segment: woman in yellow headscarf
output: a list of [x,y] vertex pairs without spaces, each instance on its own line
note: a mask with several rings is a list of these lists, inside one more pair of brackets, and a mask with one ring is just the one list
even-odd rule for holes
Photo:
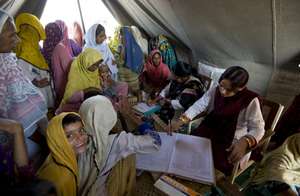
[[91,48],[87,48],[77,57],[74,60],[71,65],[70,70],[68,76],[68,80],[63,98],[61,102],[60,106],[56,112],[56,113],[65,112],[71,112],[69,111],[77,112],[82,102],[88,97],[89,93],[93,95],[100,93],[101,87],[100,78],[99,74],[98,69],[103,59],[102,55],[96,50]]
[[39,88],[43,94],[48,104],[48,108],[54,106],[54,100],[52,90],[50,85],[50,81],[49,68],[47,63],[40,50],[39,43],[40,40],[44,40],[46,37],[45,31],[42,25],[37,17],[31,14],[27,13],[20,13],[16,19],[16,23],[17,33],[21,40],[17,46],[15,50],[17,56],[22,67],[26,74],[35,86]]
[[122,132],[119,134],[110,134],[111,129],[115,126],[117,119],[117,115],[112,104],[109,99],[103,96],[95,96],[86,100],[82,105],[80,109],[81,118],[75,113],[63,113],[53,118],[50,122],[47,131],[47,142],[50,149],[50,154],[38,172],[38,177],[54,183],[57,190],[58,196],[73,196],[77,195],[84,196],[95,196],[100,195],[104,196],[108,195],[115,196],[131,196],[134,190],[133,187],[135,179],[135,172],[134,161],[124,161],[118,164],[117,170],[112,172],[113,176],[108,179],[112,168],[121,160],[135,153],[152,153],[158,151],[161,145],[161,141],[157,132],[149,130],[142,135],[136,136],[130,133]]
[[58,196],[76,196],[78,191],[79,179],[79,174],[76,155],[77,156],[82,153],[84,153],[87,147],[88,139],[88,135],[82,132],[83,124],[78,114],[74,113],[63,113],[59,115],[54,117],[50,122],[46,133],[47,137],[47,142],[51,152],[41,167],[38,172],[38,177],[50,181],[55,185]]

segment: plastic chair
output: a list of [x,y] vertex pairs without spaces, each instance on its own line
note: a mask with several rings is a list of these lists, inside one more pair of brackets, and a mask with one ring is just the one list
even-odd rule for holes
[[[284,106],[278,103],[266,99],[262,99],[262,111],[263,117],[265,121],[265,134],[263,137],[255,147],[255,148],[249,150],[249,152],[258,151],[260,151],[258,153],[262,156],[266,150],[270,141],[271,137],[274,133],[274,130],[284,108]],[[229,178],[229,182],[230,181],[232,185],[237,177],[253,164],[256,161],[250,160],[249,160],[245,169],[241,170],[239,166],[240,164],[239,162],[235,165],[232,174]]]

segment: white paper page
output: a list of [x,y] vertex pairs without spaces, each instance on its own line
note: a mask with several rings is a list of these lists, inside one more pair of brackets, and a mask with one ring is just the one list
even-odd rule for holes
[[181,176],[194,179],[194,180],[202,182],[214,183],[214,168],[211,147],[211,143],[209,139],[204,138],[181,134],[177,134],[176,147],[174,151],[169,169],[169,173],[172,173]]
[[153,109],[157,106],[156,105],[152,106],[148,106],[146,103],[142,102],[138,103],[137,105],[133,106],[133,110],[134,109],[142,113],[144,113]]
[[174,149],[176,138],[174,133],[173,136],[170,136],[165,133],[160,132],[159,134],[161,138],[162,144],[159,151],[154,153],[149,154],[145,154],[137,153],[136,156],[136,165],[137,169],[139,169],[151,171],[163,172],[167,172],[171,159],[171,155]]

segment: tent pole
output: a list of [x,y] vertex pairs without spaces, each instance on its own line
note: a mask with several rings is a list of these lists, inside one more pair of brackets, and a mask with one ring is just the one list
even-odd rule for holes
[[77,0],[77,3],[80,15],[81,21],[82,26],[84,34],[86,33],[85,28],[83,17],[82,12],[80,1],[81,0]]

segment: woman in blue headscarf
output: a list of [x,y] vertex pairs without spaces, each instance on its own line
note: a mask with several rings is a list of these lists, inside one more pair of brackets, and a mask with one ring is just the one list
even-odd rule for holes
[[141,70],[143,63],[143,53],[140,47],[136,41],[129,27],[124,27],[121,29],[123,32],[125,48],[125,65],[131,70],[137,73],[139,73]]

